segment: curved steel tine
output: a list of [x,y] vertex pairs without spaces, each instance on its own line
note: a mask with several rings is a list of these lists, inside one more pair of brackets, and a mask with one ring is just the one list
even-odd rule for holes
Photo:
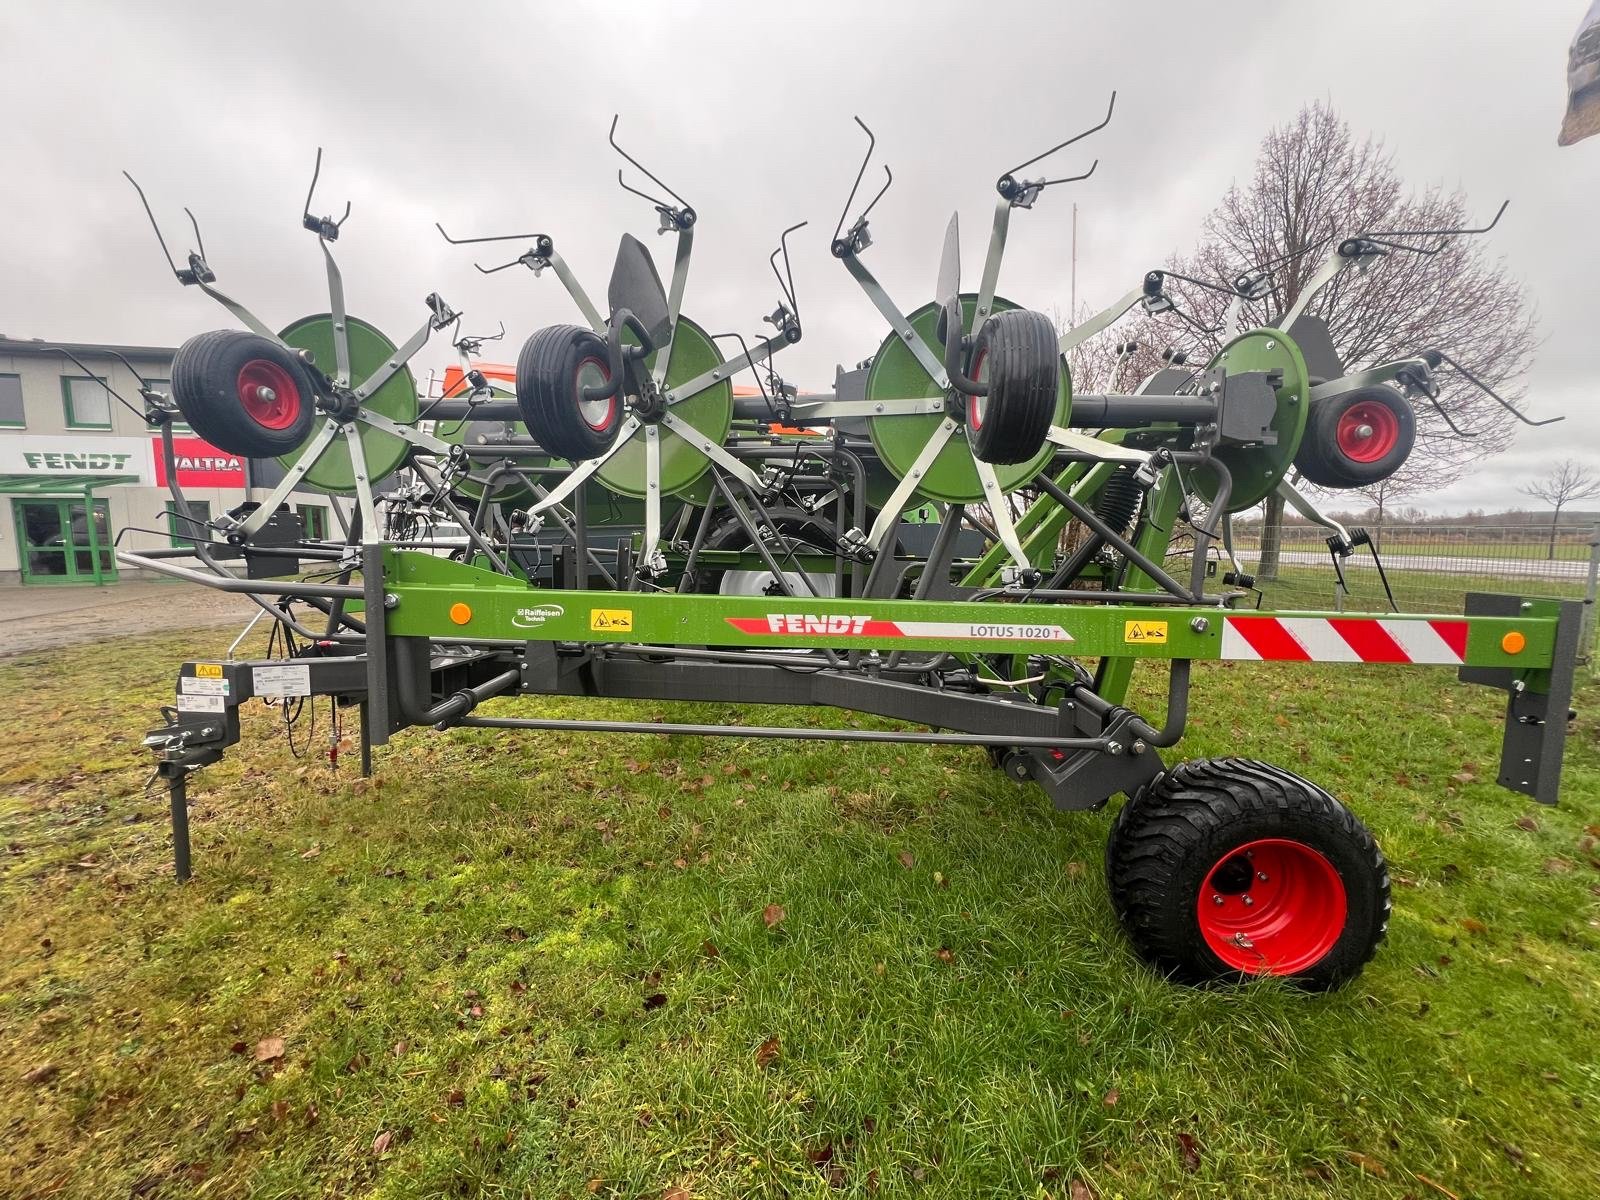
[[875,148],[876,141],[875,134],[856,114],[853,119],[869,137],[869,144],[854,182],[850,191],[833,235],[833,241],[837,242],[859,187]]
[[[639,161],[629,154],[619,145],[614,135],[621,114],[615,114],[608,135],[609,143],[621,156],[674,199],[680,208],[691,209],[691,205],[653,173],[643,166]],[[653,204],[661,204],[662,202],[622,183],[622,174],[619,169],[619,181],[625,190],[649,200]]]
[[1005,172],[1004,175],[1014,176],[1019,172],[1064,148],[1076,143],[1106,127],[1112,118],[1117,94],[1115,90],[1111,93],[1106,114],[1102,121]]
[[336,222],[331,218],[316,218],[311,215],[311,204],[320,175],[323,148],[319,146],[317,150],[313,174],[304,207],[302,222],[304,227],[317,233],[325,240],[332,240],[326,230],[331,225],[334,237],[349,218],[353,204],[348,201],[341,217]]
[[[785,229],[780,236],[780,247],[769,256],[769,264],[790,307],[795,316],[799,316],[797,299],[793,284],[790,258],[787,248],[787,239],[788,235],[808,225],[809,221],[802,221]],[[780,275],[776,265],[776,259],[781,252],[784,259],[784,273]]]
[[474,244],[505,241],[533,239],[537,241],[547,236],[541,233],[524,233],[467,238],[459,238],[453,237],[446,232],[440,223],[436,221],[435,226],[442,236],[449,244],[456,245]]
[[309,219],[311,202],[313,198],[316,185],[320,176],[320,171],[323,149],[319,146],[316,152],[313,175],[308,191],[307,197],[304,205],[303,216]]
[[1447,237],[1487,233],[1495,228],[1509,204],[1508,199],[1502,203],[1489,224],[1479,228],[1469,228],[1465,227],[1444,229],[1412,230],[1381,230],[1361,235],[1368,240],[1375,240],[1379,238],[1416,237]]
[[1460,363],[1441,351],[1435,350],[1441,360],[1449,364],[1472,384],[1498,403],[1523,423],[1532,427],[1541,427],[1566,420],[1565,416],[1536,420],[1527,417],[1510,402],[1500,396],[1483,381]]
[[864,222],[872,210],[891,186],[893,180],[892,171],[889,166],[885,163],[886,182],[873,199],[863,210],[856,223]]
[[1430,402],[1443,420],[1456,435],[1464,439],[1472,439],[1481,435],[1481,431],[1475,432],[1466,431],[1457,426],[1435,395],[1428,395]]
[[1043,187],[1070,182],[1082,181],[1091,177],[1097,169],[1099,160],[1095,159],[1088,170],[1080,174],[1056,179],[1043,181],[1039,186]]
[[769,410],[775,413],[774,402],[765,385],[755,362],[749,360],[749,347],[747,341],[742,334],[735,331],[726,333],[708,335],[714,340],[732,338],[740,344],[742,356],[746,358],[750,369],[757,382],[760,393]]
[[[139,197],[157,238],[167,262],[175,276],[182,275],[173,260],[147,198],[142,188],[127,170],[122,170],[123,175],[135,189]],[[203,258],[203,247],[201,253]]]
[[[113,397],[126,408],[142,420],[146,420],[146,413],[133,405],[112,387],[108,378],[104,378],[70,351],[61,346],[46,346],[46,350],[61,354],[83,370],[89,378],[97,382]],[[112,352],[112,356],[121,360],[140,382],[141,390],[145,387],[145,381],[120,354]]]

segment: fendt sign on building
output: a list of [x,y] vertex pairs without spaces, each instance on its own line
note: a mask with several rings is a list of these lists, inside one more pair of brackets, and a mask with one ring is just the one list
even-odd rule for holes
[[[0,474],[45,477],[76,476],[126,476],[141,485],[168,486],[160,438],[67,434],[17,434],[0,438]],[[198,437],[189,435],[173,437],[179,485],[190,488],[245,488],[246,477],[244,460],[214,447]]]

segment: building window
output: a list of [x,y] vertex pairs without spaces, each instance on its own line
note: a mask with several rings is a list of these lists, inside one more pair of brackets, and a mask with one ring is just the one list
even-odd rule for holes
[[13,374],[0,374],[0,427],[11,427],[20,428],[25,426],[25,416],[20,376]]
[[167,505],[167,519],[171,544],[176,547],[188,547],[199,541],[203,542],[209,540],[208,524],[211,514],[209,501],[186,501],[188,511],[187,518],[180,515],[170,500]]
[[296,512],[303,519],[306,541],[322,541],[328,539],[328,512],[325,505],[301,504],[296,506]]
[[97,378],[85,377],[63,376],[62,380],[67,427],[75,428],[110,429],[112,425],[111,414],[111,398],[103,382]]

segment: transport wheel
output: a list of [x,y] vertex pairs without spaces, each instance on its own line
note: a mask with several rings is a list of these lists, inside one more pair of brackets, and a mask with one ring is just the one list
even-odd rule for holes
[[304,365],[289,351],[265,337],[243,331],[220,330],[200,334],[183,343],[173,361],[172,391],[184,419],[201,438],[224,451],[244,457],[275,457],[295,449],[307,438],[316,415],[314,387]]
[[598,457],[611,447],[621,423],[621,396],[585,400],[584,388],[607,383],[611,376],[605,341],[590,329],[571,325],[557,325],[538,330],[525,343],[518,358],[516,383],[518,403],[527,426],[535,439],[552,455],[578,462]]
[[1044,314],[1019,309],[1000,312],[985,321],[975,339],[970,377],[988,385],[989,395],[967,397],[966,434],[973,453],[978,459],[995,464],[1027,463],[1041,450],[1057,406],[1061,357],[1053,324]]
[[1396,389],[1383,385],[1373,385],[1317,400],[1311,406],[1306,433],[1294,463],[1306,479],[1319,486],[1345,489],[1369,486],[1387,479],[1405,463],[1415,443],[1416,427],[1414,412],[1409,401]]
[[[768,509],[772,521],[796,555],[834,554],[836,543],[833,531],[828,523],[799,509]],[[698,571],[695,590],[700,593],[751,596],[783,594],[773,574],[763,563],[759,568],[726,570],[713,568]],[[742,524],[730,517],[708,535],[704,549],[722,551],[755,551],[751,541]],[[781,572],[797,596],[811,595],[803,581],[807,578],[818,597],[836,596],[835,577],[832,573],[817,574],[786,569]],[[772,554],[782,569],[789,565],[775,546]]]
[[1159,971],[1179,981],[1198,984],[1264,975],[1280,976],[1309,991],[1339,986],[1358,974],[1385,935],[1390,909],[1390,884],[1386,863],[1369,831],[1337,800],[1317,786],[1285,770],[1254,760],[1226,758],[1182,763],[1142,788],[1120,811],[1107,844],[1107,876],[1113,906],[1136,951]]

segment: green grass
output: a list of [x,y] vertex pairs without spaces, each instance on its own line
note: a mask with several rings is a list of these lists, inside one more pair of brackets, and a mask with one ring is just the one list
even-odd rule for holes
[[[974,750],[410,732],[379,752],[375,779],[290,756],[269,712],[249,710],[245,743],[196,780],[196,880],[173,885],[162,805],[139,742],[182,657],[220,653],[227,631],[119,644],[112,680],[102,646],[0,663],[7,726],[0,889],[0,1193],[8,1196],[427,1197],[1069,1196],[1078,1180],[1096,1197],[1592,1196],[1600,1134],[1600,855],[1600,743],[1590,720],[1571,742],[1564,807],[1546,811],[1494,786],[1498,698],[1427,669],[1210,666],[1199,671],[1187,756],[1248,752],[1305,773],[1350,801],[1385,845],[1397,883],[1391,937],[1360,981],[1331,997],[1300,996],[1272,983],[1201,992],[1157,981],[1131,955],[1109,914],[1099,862],[1110,814],[1055,814],[1038,790],[1006,783]],[[825,719],[740,706],[636,704],[605,711],[758,721]],[[255,1062],[258,1041],[279,1036],[283,1058]],[[1577,707],[1593,711],[1600,687],[1588,681]]]

